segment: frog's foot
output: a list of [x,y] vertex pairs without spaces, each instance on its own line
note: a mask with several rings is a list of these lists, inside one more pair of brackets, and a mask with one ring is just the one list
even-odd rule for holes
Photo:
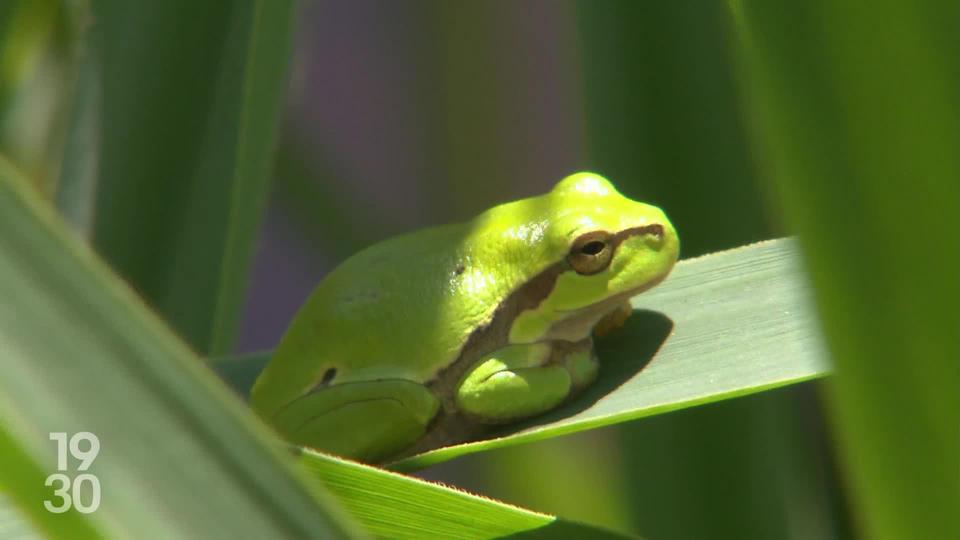
[[292,402],[276,413],[272,422],[285,438],[293,443],[363,461],[372,462],[379,461],[404,449],[422,436],[439,409],[439,402],[432,392],[420,384],[400,379],[345,383],[317,389]]
[[562,342],[540,343],[508,346],[482,359],[466,374],[457,391],[455,398],[457,409],[469,418],[482,423],[492,424],[503,423],[540,414],[557,406],[596,379],[598,365],[592,350],[592,342],[588,339],[575,343]]
[[632,313],[633,309],[628,300],[621,304],[614,310],[609,313],[597,322],[593,329],[593,335],[600,337],[605,336],[623,325]]

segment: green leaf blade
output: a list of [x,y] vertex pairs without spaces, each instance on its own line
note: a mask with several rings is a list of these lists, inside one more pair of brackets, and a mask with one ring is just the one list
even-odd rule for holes
[[[17,179],[11,166],[0,160],[0,299],[0,370],[0,428],[4,455],[23,456],[47,474],[56,472],[56,448],[48,433],[89,431],[99,437],[101,449],[90,470],[102,484],[102,503],[96,512],[71,517],[89,522],[89,528],[109,537],[270,537],[324,535],[340,537],[353,535],[333,506],[323,507],[308,493],[267,433],[208,372],[198,360],[85,246],[77,244],[60,220]],[[21,508],[42,508],[41,496],[50,497],[53,490],[42,489],[44,479],[10,471],[0,467],[0,485]],[[54,522],[62,517],[44,512],[27,512],[31,518]],[[61,530],[56,523],[47,523],[46,532]]]
[[582,537],[599,538],[628,538],[620,534],[560,519],[554,516],[534,512],[452,488],[311,451],[306,449],[300,457],[302,466],[319,479],[362,524],[379,538],[412,539],[424,538],[457,539],[499,538],[511,535],[523,536],[537,534],[544,538],[566,538],[560,534],[562,528],[576,529]]
[[960,17],[960,5],[955,2],[892,2],[816,1],[777,6],[768,3],[729,1],[744,70],[744,88],[753,109],[758,144],[787,219],[799,233],[825,335],[838,371],[830,386],[832,419],[863,536],[880,539],[955,537],[960,527],[960,477],[958,473],[960,406],[958,387],[960,268],[960,181],[960,74],[956,61],[958,44],[955,23]]

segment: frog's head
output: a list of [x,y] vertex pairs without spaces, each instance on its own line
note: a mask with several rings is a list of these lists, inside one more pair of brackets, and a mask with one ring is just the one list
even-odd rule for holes
[[547,296],[534,307],[520,314],[511,329],[510,342],[527,342],[545,339],[561,339],[575,341],[587,337],[597,321],[624,305],[629,298],[657,284],[667,276],[678,258],[679,240],[671,223],[659,208],[623,197],[604,177],[590,173],[579,173],[561,180],[543,201],[551,207],[550,225],[544,236],[551,258],[557,262],[548,272],[554,272],[553,286]]

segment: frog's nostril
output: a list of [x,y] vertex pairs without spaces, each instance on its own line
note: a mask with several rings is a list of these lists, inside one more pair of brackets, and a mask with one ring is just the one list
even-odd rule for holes
[[639,233],[644,239],[646,244],[651,248],[658,251],[664,244],[664,227],[660,224],[651,224],[640,228]]
[[661,240],[664,234],[663,226],[659,224],[653,224],[647,226],[643,228],[643,234],[651,235]]

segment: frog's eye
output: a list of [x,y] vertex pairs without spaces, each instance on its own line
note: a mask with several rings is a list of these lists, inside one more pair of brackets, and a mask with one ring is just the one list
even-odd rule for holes
[[604,270],[608,267],[612,258],[613,250],[610,233],[602,231],[595,231],[580,236],[574,241],[567,258],[572,268],[578,273],[584,275],[594,274]]

